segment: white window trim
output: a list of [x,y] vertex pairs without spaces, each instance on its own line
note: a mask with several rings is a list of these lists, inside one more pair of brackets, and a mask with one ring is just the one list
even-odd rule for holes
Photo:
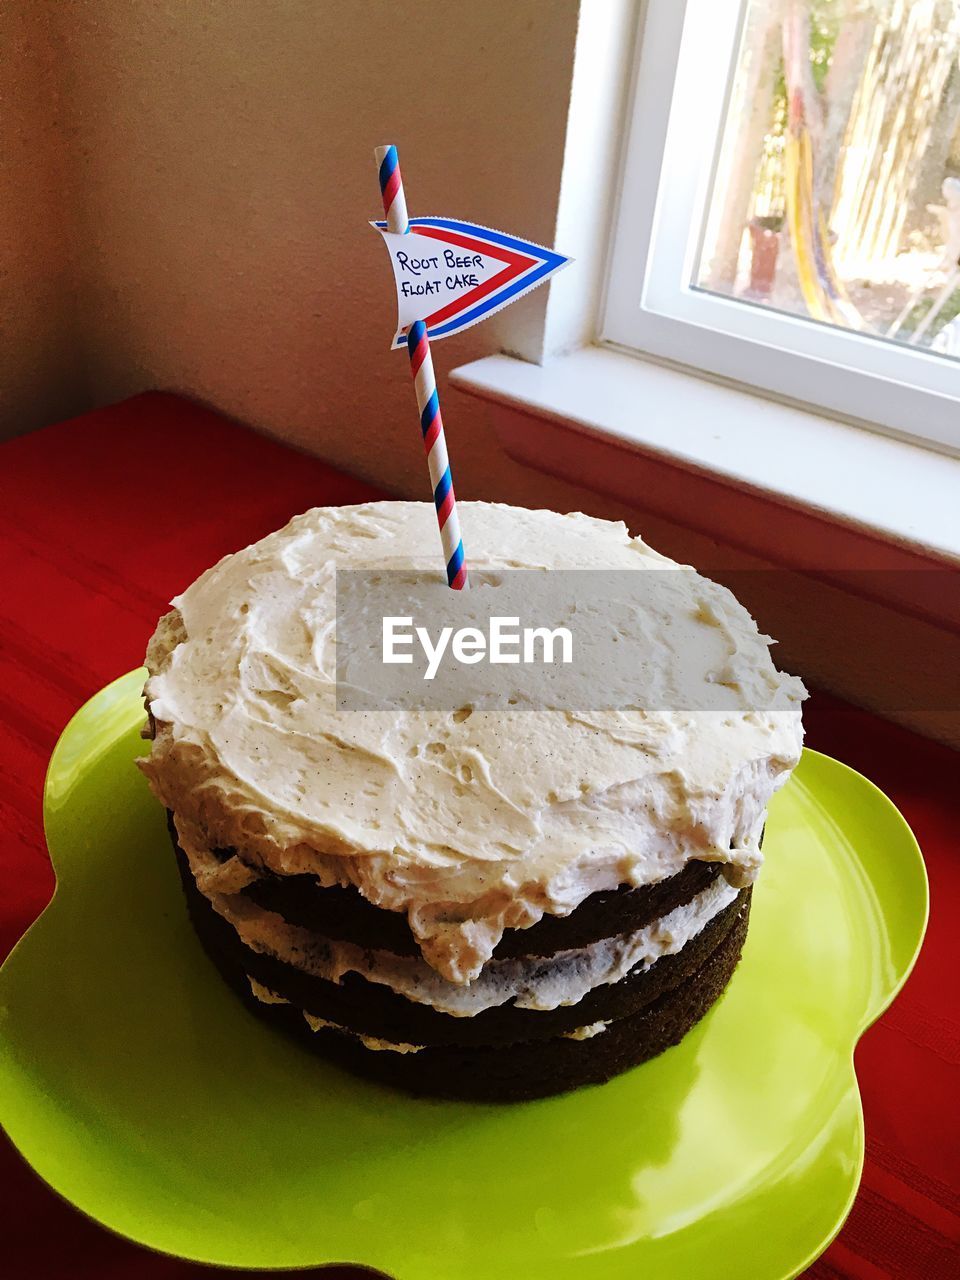
[[[649,0],[645,7],[632,108],[628,127],[622,188],[611,253],[606,303],[599,329],[599,340],[635,349],[795,401],[805,402],[894,434],[919,437],[948,452],[960,449],[960,362],[947,358],[691,288],[704,212],[711,188],[717,141],[702,120],[723,117],[731,65],[737,48],[740,0]],[[678,68],[671,88],[664,67]]]
[[[451,372],[453,385],[491,404],[493,426],[506,453],[516,460],[709,535],[770,562],[820,574],[862,568],[916,569],[960,566],[960,460],[927,449],[670,368],[595,346],[537,365],[503,355],[490,356]],[[954,599],[918,601],[925,613],[960,624],[960,577]]]

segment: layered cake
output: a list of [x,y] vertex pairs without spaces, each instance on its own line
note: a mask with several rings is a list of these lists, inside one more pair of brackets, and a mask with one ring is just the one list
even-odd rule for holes
[[[308,511],[262,541],[222,560],[176,599],[149,644],[145,690],[153,749],[139,764],[165,808],[190,915],[210,959],[251,1010],[342,1066],[420,1094],[498,1100],[537,1097],[604,1080],[675,1045],[719,998],[735,969],[744,944],[768,801],[800,759],[802,684],[774,668],[767,638],[728,591],[656,553],[619,523],[476,502],[459,505],[473,575],[511,570],[671,571],[670,608],[651,609],[624,638],[660,694],[653,705],[575,708],[516,697],[456,706],[343,707],[336,689],[336,572],[348,568],[415,568],[434,563],[435,517],[431,504],[387,502]],[[689,689],[691,651],[695,676],[713,701],[672,698],[682,660]],[[677,643],[681,623],[696,643]]]

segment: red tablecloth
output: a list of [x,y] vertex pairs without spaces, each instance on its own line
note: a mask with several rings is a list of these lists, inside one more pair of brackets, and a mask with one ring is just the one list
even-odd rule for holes
[[[146,640],[171,596],[222,555],[262,536],[307,506],[353,502],[383,496],[364,484],[171,395],[151,394],[0,445],[0,955],[4,955],[47,902],[54,882],[42,835],[40,797],[46,763],[58,734],[77,707],[110,679],[141,663]],[[837,1241],[807,1274],[814,1280],[842,1277],[860,1280],[946,1280],[960,1275],[960,1176],[958,953],[960,926],[960,852],[957,837],[957,755],[863,712],[816,695],[808,705],[808,742],[863,771],[894,799],[917,833],[929,869],[933,905],[930,929],[917,969],[893,1008],[865,1036],[856,1054],[867,1128],[867,1161],[858,1201]],[[32,1174],[3,1138],[0,1148],[0,1274],[18,1277],[177,1278],[209,1274],[209,1269],[152,1254],[109,1234],[62,1202]],[[324,1270],[329,1280],[365,1272]]]

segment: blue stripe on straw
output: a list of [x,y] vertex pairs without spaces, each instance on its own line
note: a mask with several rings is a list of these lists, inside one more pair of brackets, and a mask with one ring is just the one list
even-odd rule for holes
[[421,320],[416,320],[410,327],[407,336],[407,342],[409,353],[412,355],[426,330],[426,324]]
[[464,552],[462,540],[460,540],[447,565],[448,586],[452,584],[463,565],[464,561]]
[[439,411],[439,401],[437,391],[434,389],[421,414],[421,426],[423,435],[426,435],[428,430]]
[[381,190],[385,188],[391,176],[398,166],[398,153],[395,145],[390,145],[386,150],[380,165],[379,172],[379,179]]
[[434,494],[435,502],[436,507],[439,509],[443,503],[452,487],[452,479],[451,470],[449,464],[437,484]]
[[452,487],[452,476],[449,464],[437,484],[434,493],[435,504],[438,510],[442,505]]

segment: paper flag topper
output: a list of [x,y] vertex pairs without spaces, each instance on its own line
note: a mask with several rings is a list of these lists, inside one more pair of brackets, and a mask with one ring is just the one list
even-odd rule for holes
[[390,253],[398,297],[398,331],[393,340],[394,348],[406,347],[405,330],[417,320],[424,320],[430,340],[449,336],[485,319],[547,280],[572,260],[540,245],[477,224],[438,217],[410,218],[408,234],[390,233],[384,220],[371,223],[380,231]]

